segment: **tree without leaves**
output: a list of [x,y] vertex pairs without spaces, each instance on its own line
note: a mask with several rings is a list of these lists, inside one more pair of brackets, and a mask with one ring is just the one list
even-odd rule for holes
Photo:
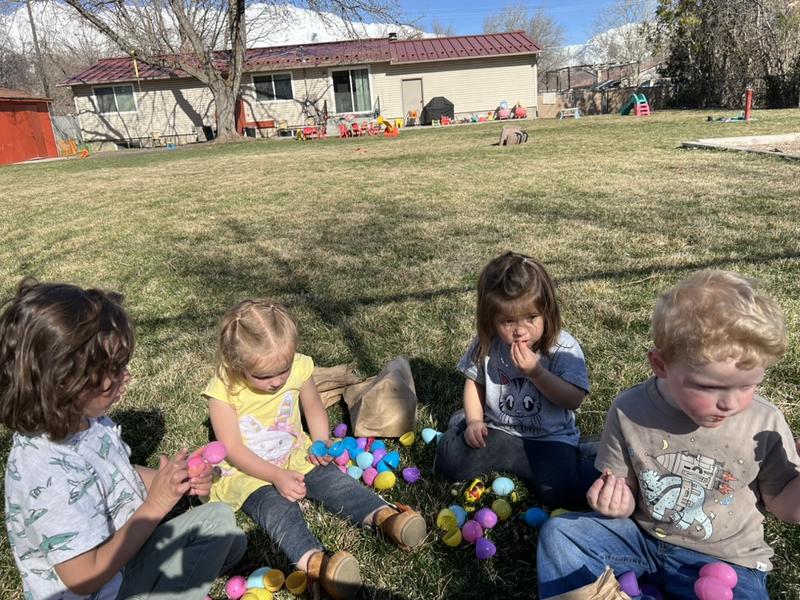
[[648,35],[655,17],[656,0],[616,0],[613,3],[602,9],[593,24],[593,35],[592,42],[606,62],[629,63],[640,63],[652,56],[652,45]]

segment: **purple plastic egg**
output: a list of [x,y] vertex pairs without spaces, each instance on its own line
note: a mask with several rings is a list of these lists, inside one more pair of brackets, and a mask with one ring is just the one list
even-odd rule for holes
[[641,596],[642,593],[637,580],[636,573],[633,571],[627,571],[619,576],[617,579],[621,590],[633,598]]
[[498,517],[490,508],[484,507],[477,511],[474,516],[474,520],[478,522],[484,530],[493,528],[498,523]]
[[663,595],[661,591],[656,587],[652,585],[648,584],[643,584],[641,587],[641,591],[643,596],[649,596],[653,600],[663,600]]
[[367,438],[363,437],[360,437],[356,439],[358,448],[363,450],[367,448],[366,447],[368,442]]
[[230,600],[237,600],[243,596],[246,591],[247,580],[241,576],[234,576],[229,579],[225,586],[225,590],[226,594]]
[[402,476],[405,481],[410,484],[414,484],[419,480],[421,475],[420,470],[416,467],[407,467],[402,470]]
[[479,537],[476,541],[476,555],[479,560],[487,560],[493,557],[496,553],[496,547],[494,543],[483,537]]
[[372,486],[374,481],[378,474],[377,470],[373,467],[369,467],[363,471],[362,479],[366,485]]
[[333,431],[334,432],[334,436],[338,438],[342,438],[346,436],[348,430],[347,425],[343,423],[338,423],[335,427]]
[[701,577],[694,583],[694,590],[695,594],[699,600],[733,600],[733,592],[724,582],[714,577]]
[[714,562],[705,565],[700,569],[699,574],[702,577],[713,577],[720,580],[728,587],[732,589],[738,584],[738,576],[735,569],[727,563],[721,562]]
[[376,466],[384,457],[387,453],[385,448],[381,448],[375,449],[373,444],[373,452],[372,450],[373,458],[373,466]]
[[468,520],[462,527],[462,535],[464,540],[468,543],[473,543],[482,536],[483,530],[480,524],[474,520]]
[[350,456],[349,453],[346,449],[345,451],[334,459],[337,465],[343,466],[342,465],[346,466],[350,460]]

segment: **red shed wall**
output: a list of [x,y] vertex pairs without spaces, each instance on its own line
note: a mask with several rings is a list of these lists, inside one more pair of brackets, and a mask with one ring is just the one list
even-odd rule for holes
[[37,158],[58,157],[58,152],[53,133],[46,102],[38,102],[30,100],[16,101],[0,99],[0,164],[14,163]]

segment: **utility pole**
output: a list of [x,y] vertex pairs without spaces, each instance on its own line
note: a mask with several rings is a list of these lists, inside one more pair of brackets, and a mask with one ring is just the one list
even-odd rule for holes
[[31,0],[26,0],[26,4],[32,36],[33,43],[37,61],[37,68],[42,84],[45,96],[47,97],[51,97],[49,85],[44,67],[40,48],[31,6]]

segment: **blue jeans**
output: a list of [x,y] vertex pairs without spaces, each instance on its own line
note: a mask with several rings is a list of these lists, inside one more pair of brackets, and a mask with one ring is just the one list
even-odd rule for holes
[[437,444],[434,467],[437,472],[451,480],[469,479],[488,475],[494,471],[513,473],[523,480],[530,491],[534,493],[540,502],[551,507],[581,508],[586,506],[585,494],[593,482],[599,477],[599,473],[594,467],[594,457],[581,457],[578,447],[560,442],[531,440],[489,428],[485,448],[473,448],[467,444],[464,438],[466,423],[457,412],[451,419],[449,429],[442,435]]
[[[607,518],[595,513],[569,513],[546,521],[539,534],[537,554],[537,566],[540,598],[549,598],[581,587],[595,581],[609,565],[616,576],[632,571],[673,598],[695,598],[693,587],[702,565],[720,560],[714,557],[657,540],[644,532],[632,519]],[[738,574],[738,582],[734,590],[736,598],[745,598],[749,600],[768,600],[765,572],[731,564]]]
[[[265,485],[251,494],[244,503],[242,509],[251,518],[260,525],[292,563],[296,564],[304,554],[310,550],[322,550],[323,546],[317,538],[310,532],[303,516],[298,502],[291,502],[283,497],[273,485]],[[319,502],[330,512],[341,516],[356,524],[361,524],[368,515],[387,504],[384,500],[360,482],[341,472],[333,462],[323,467],[317,466],[305,475],[306,497]]]

